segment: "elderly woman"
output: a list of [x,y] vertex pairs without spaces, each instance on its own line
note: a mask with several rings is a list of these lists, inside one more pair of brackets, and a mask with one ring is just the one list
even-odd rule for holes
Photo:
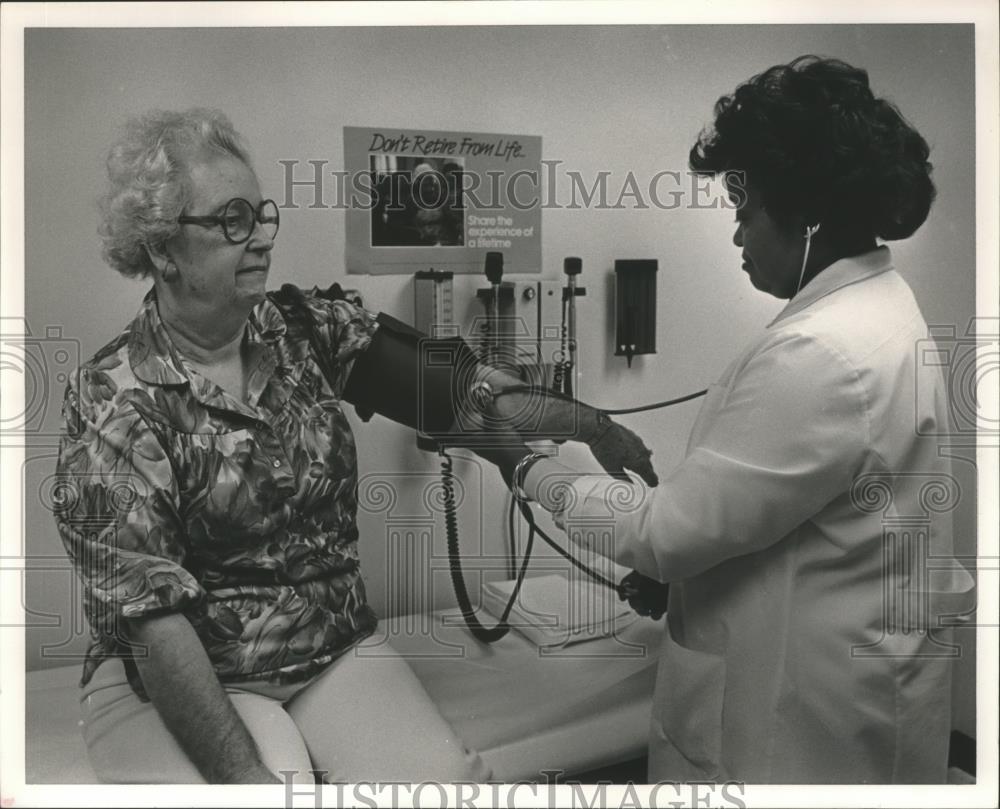
[[[602,532],[574,530],[575,520],[612,519],[613,541],[595,548],[672,587],[651,723],[649,780],[736,780],[753,783],[938,782],[945,781],[950,725],[950,655],[944,638],[931,633],[937,615],[928,558],[940,569],[953,554],[949,519],[925,499],[927,486],[949,487],[948,465],[932,436],[948,430],[947,396],[939,370],[919,361],[919,347],[929,334],[913,295],[881,241],[907,238],[926,220],[934,195],[927,144],[891,103],[873,96],[866,73],[840,61],[803,57],[752,78],[716,104],[714,126],[701,134],[689,157],[694,171],[726,177],[737,210],[734,243],[753,286],[790,303],[710,388],[680,466],[653,491],[636,480],[632,498],[623,496],[620,482],[582,476],[549,457],[522,463],[515,484],[547,506],[574,539],[593,543]],[[962,591],[970,579],[960,568],[942,591]],[[514,393],[496,399],[500,414],[518,402]],[[893,530],[905,521],[928,529]]]
[[[152,287],[133,322],[81,369],[80,382],[67,390],[59,471],[70,493],[57,515],[59,531],[85,588],[85,611],[95,636],[83,669],[83,730],[93,765],[104,782],[275,782],[283,769],[311,783],[313,767],[330,780],[483,781],[489,773],[446,723],[403,660],[384,656],[361,658],[349,652],[377,626],[360,576],[356,517],[357,451],[340,398],[357,358],[379,339],[376,319],[355,305],[309,293],[264,293],[280,216],[274,201],[264,199],[245,147],[227,119],[217,111],[193,110],[186,113],[153,113],[131,122],[107,161],[110,178],[102,229],[106,260],[126,277],[152,278]],[[600,452],[608,459],[616,454],[606,439]],[[633,449],[642,443],[620,430]]]

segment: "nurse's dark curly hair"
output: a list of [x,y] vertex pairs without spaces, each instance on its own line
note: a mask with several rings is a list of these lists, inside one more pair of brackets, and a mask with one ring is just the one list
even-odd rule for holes
[[809,224],[820,222],[827,233],[833,232],[852,238],[869,236],[889,240],[908,238],[925,221],[935,196],[928,145],[891,102],[873,96],[866,71],[837,60],[804,55],[785,65],[776,65],[739,86],[732,95],[723,96],[716,102],[714,126],[704,129],[690,153],[690,167],[700,174],[724,174],[731,184],[734,172],[745,172],[745,181],[760,193],[763,206],[779,222],[787,224],[798,214]]

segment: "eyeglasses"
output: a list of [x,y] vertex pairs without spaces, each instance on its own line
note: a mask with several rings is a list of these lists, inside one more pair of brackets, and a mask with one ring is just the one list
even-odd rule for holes
[[177,222],[181,224],[194,224],[206,227],[221,225],[225,237],[231,244],[242,244],[249,240],[256,223],[260,223],[269,239],[274,239],[279,227],[279,210],[274,200],[263,200],[255,211],[250,202],[241,198],[234,198],[227,203],[221,215],[217,216],[179,216]]

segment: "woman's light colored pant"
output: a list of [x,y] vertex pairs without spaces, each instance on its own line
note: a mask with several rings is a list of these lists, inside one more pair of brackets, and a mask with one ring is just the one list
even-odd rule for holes
[[[259,682],[226,683],[225,689],[256,743],[264,763],[273,772],[293,770],[295,783],[313,783],[312,770],[320,771],[319,780],[330,782],[485,782],[491,774],[477,753],[466,749],[447,721],[442,716],[404,659],[396,655],[363,656],[359,647],[345,654],[306,686],[272,686]],[[140,701],[128,684],[120,661],[108,661],[99,668],[81,697],[82,728],[92,766],[102,783],[137,784],[201,784],[206,783],[169,731],[152,704]]]

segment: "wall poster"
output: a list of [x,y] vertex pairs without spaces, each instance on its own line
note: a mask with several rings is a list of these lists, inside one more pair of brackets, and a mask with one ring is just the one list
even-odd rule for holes
[[502,251],[506,273],[537,273],[541,271],[541,137],[535,136],[356,127],[344,127],[344,166],[352,185],[352,203],[346,210],[346,266],[349,273],[406,274],[429,269],[459,273],[482,273],[487,251]]

